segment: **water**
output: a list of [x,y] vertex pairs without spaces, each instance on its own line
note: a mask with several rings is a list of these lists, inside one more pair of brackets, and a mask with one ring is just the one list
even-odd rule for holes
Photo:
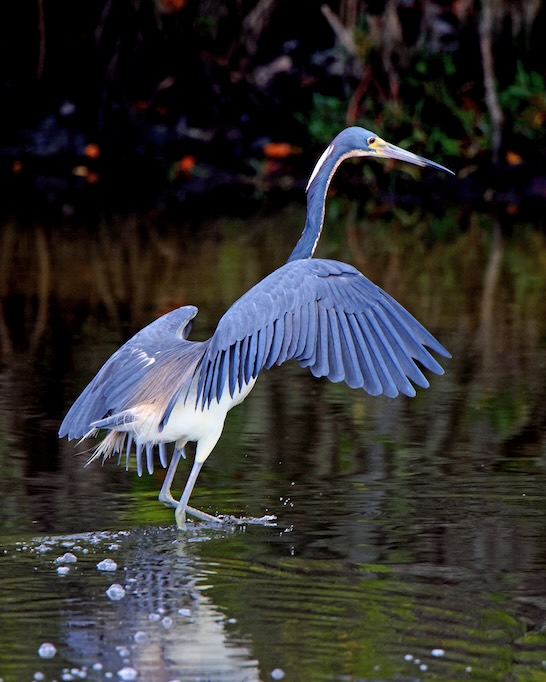
[[[399,213],[391,223],[336,221],[321,246],[321,255],[350,261],[407,306],[454,354],[443,377],[430,377],[432,387],[413,398],[379,399],[315,378],[291,363],[263,374],[246,402],[229,415],[223,435],[198,480],[191,503],[207,512],[249,517],[276,514],[276,525],[231,525],[218,528],[195,522],[182,534],[173,527],[173,513],[156,502],[163,472],[140,478],[111,462],[85,467],[86,449],[57,439],[56,430],[68,406],[112,351],[153,317],[177,305],[192,303],[200,308],[192,338],[206,338],[220,315],[239,294],[284,261],[303,218],[299,206],[267,219],[213,221],[203,225],[197,240],[189,225],[155,225],[151,217],[106,219],[95,234],[74,223],[23,226],[11,221],[0,231],[1,345],[4,360],[0,376],[0,496],[0,678],[7,682],[26,680],[266,681],[271,680],[546,680],[546,238],[523,221],[506,230],[487,217],[472,213],[461,230],[456,209],[440,217]],[[189,466],[182,464],[173,489],[181,489]]]

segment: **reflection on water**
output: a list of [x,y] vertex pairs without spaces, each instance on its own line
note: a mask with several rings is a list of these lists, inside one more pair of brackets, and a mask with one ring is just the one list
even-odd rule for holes
[[[431,387],[413,399],[374,398],[312,377],[291,363],[263,374],[248,400],[229,415],[223,435],[200,478],[192,499],[204,511],[250,516],[277,514],[277,527],[205,528],[178,535],[172,527],[172,512],[156,502],[162,472],[141,479],[110,464],[85,468],[86,454],[55,436],[63,414],[100,365],[126,338],[161,312],[189,302],[200,307],[193,338],[205,338],[232,300],[284,261],[303,219],[299,209],[290,208],[274,219],[218,221],[202,226],[198,240],[189,226],[152,225],[151,219],[105,220],[95,232],[73,225],[51,227],[5,224],[0,234],[0,344],[3,360],[0,376],[0,449],[2,510],[0,526],[0,679],[18,681],[42,672],[45,679],[132,679],[166,682],[174,680],[304,680],[423,679],[546,680],[546,472],[546,239],[526,224],[508,232],[484,216],[471,214],[459,230],[460,216],[447,213],[441,219],[400,214],[393,220],[337,225],[321,246],[321,255],[351,261],[410,309],[453,354],[443,377],[431,377]],[[59,651],[53,659],[41,659],[37,652],[42,642],[53,642]],[[62,576],[56,559],[69,550],[78,558]],[[112,602],[104,592],[114,582],[126,587],[123,599]],[[107,556],[118,562],[113,574],[97,571],[96,563]]]

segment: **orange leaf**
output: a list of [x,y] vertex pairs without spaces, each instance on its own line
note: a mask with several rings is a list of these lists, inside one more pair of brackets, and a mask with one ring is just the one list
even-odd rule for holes
[[194,157],[190,155],[183,156],[178,162],[177,167],[178,172],[182,173],[187,174],[191,173],[195,165],[196,161]]
[[84,148],[83,152],[85,156],[91,159],[96,159],[100,157],[100,150],[99,146],[95,143],[88,143]]
[[272,142],[270,143],[266,143],[263,147],[263,151],[265,155],[270,158],[281,159],[296,154],[298,154],[302,151],[298,148],[288,143],[278,142],[279,143]]
[[508,164],[512,166],[519,165],[523,163],[523,159],[520,155],[515,152],[509,150],[509,151],[506,152],[506,160]]

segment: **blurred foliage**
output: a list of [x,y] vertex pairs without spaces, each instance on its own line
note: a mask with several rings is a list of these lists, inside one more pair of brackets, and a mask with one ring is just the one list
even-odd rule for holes
[[542,141],[544,137],[544,124],[546,120],[546,82],[543,74],[535,72],[527,72],[520,61],[518,63],[514,82],[500,93],[500,100],[504,110],[510,117],[514,124],[514,131],[532,141]]
[[[507,169],[524,161],[540,173],[546,154],[543,131],[546,114],[544,36],[546,10],[541,2],[513,3],[506,0],[466,0],[461,3],[345,0],[293,5],[282,0],[227,1],[213,0],[132,0],[121,4],[104,0],[81,7],[68,2],[49,3],[39,0],[29,14],[20,3],[4,3],[0,11],[0,27],[4,27],[0,65],[0,172],[22,184],[28,180],[50,202],[67,203],[67,190],[106,183],[108,195],[122,201],[151,194],[156,199],[167,184],[172,199],[183,204],[192,195],[208,192],[236,177],[263,189],[285,177],[306,175],[319,147],[329,142],[345,125],[360,124],[400,143],[466,166],[499,158]],[[46,159],[57,161],[46,169],[53,176],[69,175],[68,188],[55,180],[42,180]],[[284,158],[267,156],[272,143],[284,143]],[[502,139],[502,155],[492,149],[497,139]]]

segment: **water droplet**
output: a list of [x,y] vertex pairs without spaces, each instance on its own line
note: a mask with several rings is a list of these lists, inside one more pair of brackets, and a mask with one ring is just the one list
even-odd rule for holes
[[149,638],[147,633],[143,631],[137,631],[134,635],[134,641],[137,643],[142,644],[147,643]]
[[38,650],[39,657],[47,659],[52,658],[56,655],[57,651],[56,647],[52,643],[46,642],[41,644]]
[[77,557],[73,554],[74,553],[68,552],[63,555],[55,559],[56,563],[64,564],[71,563],[76,563],[77,561]]
[[283,670],[279,668],[275,668],[275,669],[271,671],[270,675],[273,680],[282,680],[285,676],[285,674]]
[[109,587],[106,591],[107,596],[113,601],[115,601],[123,599],[125,595],[125,589],[120,584],[114,583]]
[[136,680],[138,676],[138,672],[133,668],[129,667],[125,667],[116,672],[118,676],[121,680],[127,682]]
[[431,655],[434,657],[439,657],[444,656],[445,652],[444,649],[440,648],[436,648],[431,650]]
[[99,562],[96,566],[98,570],[105,571],[115,571],[117,570],[117,566],[116,562],[111,559],[107,558]]
[[48,546],[44,544],[41,544],[36,547],[36,551],[40,553],[44,553],[47,552],[52,551],[52,547]]

